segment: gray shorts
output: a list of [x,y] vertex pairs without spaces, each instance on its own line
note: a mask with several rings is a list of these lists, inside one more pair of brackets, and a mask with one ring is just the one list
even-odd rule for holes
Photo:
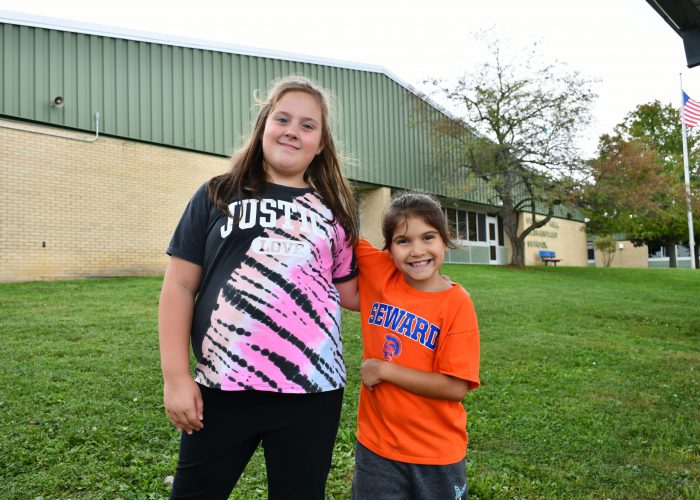
[[386,459],[374,453],[358,442],[355,453],[355,470],[353,479],[351,496],[352,500],[457,500],[468,500],[468,491],[465,459],[450,465],[424,465],[407,463]]

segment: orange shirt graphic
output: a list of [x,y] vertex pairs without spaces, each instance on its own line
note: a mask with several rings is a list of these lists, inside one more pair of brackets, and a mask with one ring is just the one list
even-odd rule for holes
[[[479,330],[473,304],[467,292],[458,284],[443,292],[433,293],[423,292],[409,286],[395,266],[388,253],[376,249],[361,239],[356,248],[358,262],[363,344],[363,359],[378,358],[416,369],[446,374],[468,381],[470,390],[479,386]],[[467,446],[466,413],[461,403],[418,396],[387,382],[381,382],[371,391],[362,386],[360,391],[357,438],[366,448],[387,459],[417,464],[444,465],[457,462],[465,457]]]

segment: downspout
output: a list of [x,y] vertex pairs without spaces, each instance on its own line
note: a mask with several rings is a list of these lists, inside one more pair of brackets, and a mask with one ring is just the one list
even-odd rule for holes
[[0,127],[8,129],[22,131],[42,135],[83,142],[94,142],[98,139],[99,135],[99,119],[100,113],[96,111],[95,116],[96,129],[94,137],[88,138],[72,137],[64,135],[32,130],[24,129],[26,128],[14,127],[0,124]]

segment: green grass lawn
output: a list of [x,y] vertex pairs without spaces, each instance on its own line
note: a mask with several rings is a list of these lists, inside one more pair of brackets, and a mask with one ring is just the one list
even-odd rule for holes
[[[700,273],[687,270],[640,270],[536,267],[524,270],[482,266],[446,266],[444,271],[470,291],[479,317],[482,345],[481,387],[465,398],[469,419],[468,472],[471,498],[669,498],[700,498]],[[162,410],[156,319],[160,277],[82,281],[0,284],[0,328],[3,357],[0,367],[0,498],[163,498],[169,494],[162,478],[174,473],[179,438]],[[358,314],[344,313],[344,337],[349,380],[328,489],[329,499],[347,499],[352,475],[355,419],[361,349]],[[236,489],[233,498],[248,499],[266,497],[264,466],[257,453]]]

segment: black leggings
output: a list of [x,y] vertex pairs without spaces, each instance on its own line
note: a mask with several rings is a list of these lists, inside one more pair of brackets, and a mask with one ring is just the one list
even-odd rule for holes
[[257,391],[221,391],[200,386],[204,403],[204,429],[189,435],[183,432],[181,437],[179,461],[170,499],[227,499],[259,443],[263,444],[267,473],[269,499],[324,499],[326,482],[331,463],[332,453],[340,418],[343,390],[311,394],[285,394]]

